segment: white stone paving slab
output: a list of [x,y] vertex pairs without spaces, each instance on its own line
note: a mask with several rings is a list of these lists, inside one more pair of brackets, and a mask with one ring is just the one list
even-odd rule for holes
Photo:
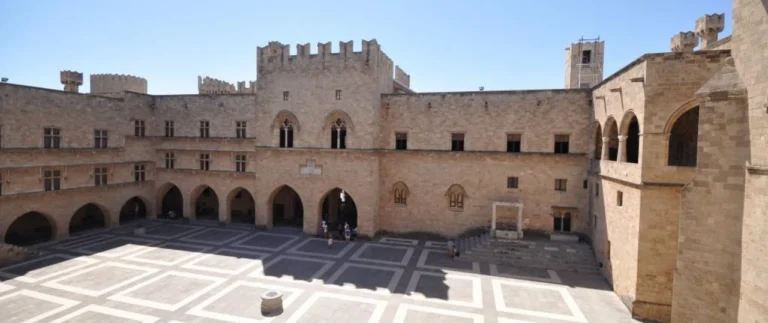
[[[171,311],[177,310],[183,306],[213,289],[227,279],[221,278],[175,271],[168,271],[156,277],[134,286],[110,297],[108,299],[127,303],[142,306]],[[131,293],[136,292],[146,287],[153,291],[153,297],[160,298],[175,298],[170,301],[157,300],[153,300],[130,296]],[[171,276],[176,276],[189,281],[185,283],[177,282],[174,284],[171,279],[166,279]],[[190,291],[176,291],[177,287],[195,287]],[[206,282],[199,286],[195,286],[190,282],[194,280]],[[160,284],[154,290],[148,287],[153,284]]]
[[[53,315],[79,304],[80,302],[64,298],[49,295],[29,290],[22,290],[2,296],[0,296],[0,317],[8,322],[19,323],[31,323],[40,321]],[[46,306],[46,302],[53,305]],[[38,303],[29,303],[36,301]],[[23,298],[27,298],[26,302]]]
[[52,323],[64,323],[74,319],[79,322],[82,320],[88,320],[85,322],[93,322],[95,318],[81,318],[78,320],[79,317],[85,316],[91,313],[96,313],[107,316],[118,318],[120,322],[126,322],[126,321],[142,323],[155,323],[160,319],[157,317],[147,315],[96,305],[92,304],[50,322]]
[[[300,297],[303,292],[301,289],[269,284],[245,281],[237,281],[199,304],[188,311],[187,314],[218,320],[239,323],[259,323],[268,322],[276,317],[256,319],[249,317],[241,316],[230,313],[225,313],[205,309],[229,294],[239,287],[247,287],[274,290],[283,293],[283,306],[284,310],[290,309],[291,305]],[[261,300],[258,294],[255,299],[249,299],[243,300],[243,307],[249,307],[248,303],[252,303],[251,307],[260,307]],[[285,297],[287,291],[291,296]]]
[[[285,322],[290,323],[297,323],[304,318],[304,322],[313,322],[326,321],[315,317],[305,316],[315,304],[322,299],[332,299],[350,302],[360,303],[364,305],[369,304],[375,306],[368,320],[353,320],[357,322],[379,323],[382,318],[387,302],[383,300],[377,300],[351,296],[321,292],[316,292]],[[340,313],[340,314],[348,317],[356,313],[353,311],[346,313]]]
[[[85,267],[99,262],[99,260],[83,257],[77,257],[64,254],[52,254],[29,260],[0,269],[0,277],[4,277],[10,279],[27,283],[35,283]],[[55,259],[59,259],[61,262],[36,268],[37,264],[53,261]],[[26,272],[22,275],[13,271],[20,270],[25,267],[30,267],[34,268]]]
[[[159,271],[160,269],[110,262],[100,264],[100,265],[73,273],[42,284],[42,286],[94,297],[100,296],[104,294],[133,283],[151,275]],[[76,284],[79,282],[87,285],[85,286]]]
[[[526,315],[542,318],[552,319],[573,322],[587,323],[586,319],[573,298],[568,291],[566,287],[539,283],[533,283],[510,280],[493,279],[492,283],[496,309],[501,312]],[[504,285],[519,289],[519,288],[538,289],[553,291],[559,294],[570,312],[570,315],[566,315],[541,311],[537,311],[528,309],[517,308],[512,305],[508,305],[505,300],[502,288]]]

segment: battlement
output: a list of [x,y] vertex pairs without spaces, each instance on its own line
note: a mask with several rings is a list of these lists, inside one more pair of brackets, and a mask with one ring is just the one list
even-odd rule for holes
[[90,74],[90,82],[91,94],[110,93],[127,91],[146,94],[147,92],[148,84],[146,79],[137,76],[118,74]]
[[256,92],[256,82],[254,81],[249,81],[249,86],[246,86],[246,81],[241,81],[237,82],[237,92],[241,94],[252,94]]
[[394,74],[395,81],[408,88],[410,88],[410,75],[404,72],[399,66],[395,66],[395,76]]
[[79,86],[83,84],[83,73],[75,71],[66,70],[64,71],[60,71],[60,81],[64,86],[64,91],[71,92],[78,92]]
[[710,44],[715,43],[718,39],[718,34],[724,30],[724,20],[725,22],[724,14],[713,14],[709,15],[705,15],[697,19],[695,26],[696,35],[701,37],[701,49],[706,49]]
[[238,93],[234,85],[225,81],[208,77],[203,78],[200,76],[198,76],[198,88],[199,94],[229,94]]
[[692,52],[694,48],[698,45],[698,36],[692,30],[687,32],[681,32],[674,35],[671,39],[671,44],[670,44],[672,52]]
[[333,52],[331,42],[317,43],[317,52],[312,54],[310,44],[296,44],[296,53],[291,53],[291,46],[275,41],[269,42],[267,46],[257,48],[257,59],[258,73],[285,68],[310,68],[314,66],[326,66],[350,64],[358,64],[365,67],[384,68],[392,69],[393,63],[386,54],[382,52],[377,41],[373,39],[369,41],[362,39],[362,51],[353,51],[353,41],[339,42],[339,52]]

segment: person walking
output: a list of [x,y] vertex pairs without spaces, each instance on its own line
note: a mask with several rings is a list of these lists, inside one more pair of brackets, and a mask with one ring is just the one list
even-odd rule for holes
[[446,243],[448,255],[454,260],[457,254],[456,248],[454,242],[451,240],[450,240]]
[[324,234],[328,241],[328,248],[331,249],[332,247],[333,240],[332,236],[328,231],[328,226],[326,221],[324,219],[321,223],[322,229]]
[[344,236],[347,242],[349,242],[351,238],[351,230],[348,223],[345,222],[344,227]]

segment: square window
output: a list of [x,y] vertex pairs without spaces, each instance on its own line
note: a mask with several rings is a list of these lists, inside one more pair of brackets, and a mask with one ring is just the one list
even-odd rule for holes
[[107,130],[94,130],[94,148],[101,149],[103,149],[108,147],[108,134]]
[[555,182],[555,190],[558,191],[566,191],[567,185],[567,180],[565,179],[556,179]]
[[143,164],[137,164],[135,165],[134,166],[134,181],[137,182],[141,182],[145,181],[146,170],[146,166]]
[[398,150],[407,150],[407,133],[395,133],[396,141],[396,145],[395,149]]
[[175,167],[175,154],[172,152],[166,152],[165,155],[165,168],[168,169],[174,169]]
[[108,171],[106,167],[98,167],[94,168],[94,185],[97,186],[107,185],[108,181]]
[[201,153],[200,156],[199,162],[200,164],[200,170],[208,171],[210,168],[210,154],[206,153]]
[[509,152],[516,153],[521,152],[521,134],[507,134],[507,146],[506,151]]
[[236,155],[235,161],[236,163],[236,172],[245,172],[246,170],[246,155]]
[[284,101],[288,101],[289,99],[289,91],[283,91],[283,99]]
[[508,177],[507,180],[507,188],[512,188],[517,189],[519,184],[518,181],[519,181],[518,177]]
[[557,154],[568,154],[569,152],[569,135],[555,135],[555,142],[554,153]]
[[591,61],[592,51],[590,50],[583,50],[582,53],[582,64],[590,64],[592,60]]
[[464,133],[452,133],[451,138],[451,150],[454,151],[464,151]]
[[60,128],[46,127],[44,130],[44,148],[49,149],[59,149],[61,140],[61,132]]
[[623,207],[623,192],[621,191],[617,191],[617,206],[621,207],[622,205]]
[[44,191],[56,191],[61,189],[61,170],[48,170],[44,172]]

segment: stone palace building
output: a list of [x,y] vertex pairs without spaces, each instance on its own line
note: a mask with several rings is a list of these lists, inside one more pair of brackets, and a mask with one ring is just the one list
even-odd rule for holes
[[604,42],[583,39],[565,49],[565,89],[418,93],[410,88],[410,76],[393,63],[376,40],[364,41],[357,52],[351,42],[340,42],[337,53],[329,43],[291,47],[275,41],[257,49],[256,81],[233,84],[207,77],[198,80],[199,95],[148,95],[148,80],[131,75],[90,74],[90,93],[78,93],[84,74],[68,70],[60,73],[64,91],[0,82],[0,238],[9,244],[30,245],[98,227],[113,227],[137,218],[171,217],[245,224],[269,228],[279,225],[296,226],[308,234],[319,234],[321,218],[335,226],[347,222],[365,236],[387,233],[427,232],[452,237],[482,227],[545,233],[570,232],[591,243],[602,272],[635,317],[666,322],[768,322],[768,249],[762,237],[768,233],[768,8],[766,0],[734,0],[732,36],[717,38],[724,28],[724,14],[705,15],[691,24],[695,31],[676,34],[671,41],[671,52],[646,54],[603,79]]

